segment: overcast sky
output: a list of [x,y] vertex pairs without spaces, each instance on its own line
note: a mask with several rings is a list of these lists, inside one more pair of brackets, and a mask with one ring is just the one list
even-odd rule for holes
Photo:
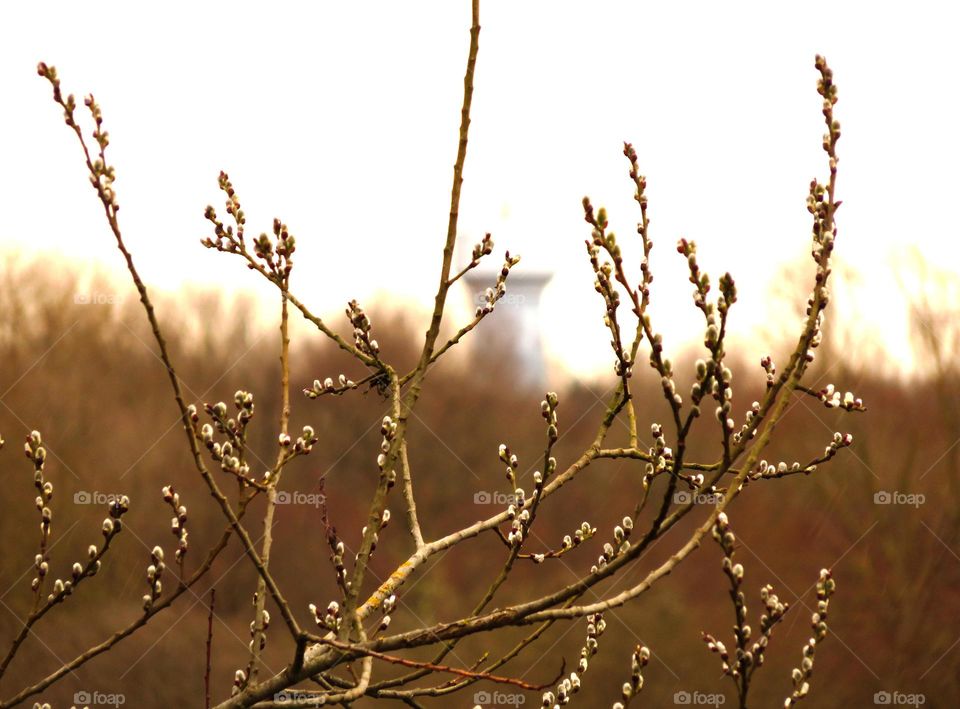
[[[612,362],[583,244],[582,195],[608,206],[614,230],[628,243],[637,219],[621,141],[632,140],[647,178],[654,248],[654,314],[669,346],[702,337],[675,242],[680,236],[697,241],[701,265],[715,277],[732,270],[742,293],[733,328],[753,358],[769,348],[755,328],[793,326],[792,311],[769,292],[783,274],[812,275],[805,196],[810,178],[825,175],[814,54],[825,54],[834,70],[841,100],[835,111],[842,123],[837,299],[849,341],[886,350],[892,361],[910,365],[904,292],[920,285],[904,268],[912,250],[946,273],[960,270],[956,208],[960,185],[958,12],[948,3],[759,3],[537,2],[488,0],[482,4],[482,28],[460,230],[468,246],[491,230],[498,262],[505,247],[524,256],[520,268],[555,273],[543,304],[544,337],[550,357],[577,374],[611,370]],[[40,59],[57,66],[67,91],[98,96],[111,137],[123,228],[148,284],[171,292],[191,283],[232,290],[258,285],[237,260],[202,249],[205,204],[223,205],[215,178],[228,170],[246,208],[251,236],[280,216],[299,239],[294,291],[340,323],[344,302],[388,297],[401,307],[428,308],[434,291],[445,230],[468,38],[469,1],[398,3],[177,3],[6,3],[0,13],[0,69],[4,108],[0,118],[0,249],[55,253],[84,264],[121,267],[76,147],[34,66]],[[803,303],[808,286],[791,295]]]

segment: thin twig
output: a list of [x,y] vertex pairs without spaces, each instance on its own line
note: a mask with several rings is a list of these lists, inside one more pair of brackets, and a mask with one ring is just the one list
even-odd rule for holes
[[204,678],[205,696],[205,709],[210,709],[211,703],[211,666],[213,631],[213,623],[215,599],[215,589],[211,589],[209,606],[206,649],[206,657]]
[[338,642],[334,640],[323,640],[324,643],[342,650],[356,650],[361,654],[402,666],[452,674],[473,679],[480,679],[487,680],[502,684],[507,684],[530,690],[540,690],[551,685],[553,681],[540,685],[534,685],[516,678],[500,676],[481,671],[474,671],[426,662],[416,661],[390,655],[367,649],[359,649],[352,645]]

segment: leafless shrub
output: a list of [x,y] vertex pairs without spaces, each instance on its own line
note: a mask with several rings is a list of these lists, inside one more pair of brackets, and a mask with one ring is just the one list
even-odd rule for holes
[[[444,340],[440,330],[451,286],[494,252],[490,235],[474,246],[469,263],[456,270],[454,256],[480,28],[479,1],[475,0],[447,233],[433,310],[415,368],[399,372],[377,342],[372,322],[356,300],[346,306],[353,336],[342,337],[290,290],[297,241],[286,224],[274,219],[271,232],[249,238],[242,203],[227,173],[220,174],[226,217],[210,206],[205,213],[213,232],[202,245],[235,257],[278,289],[282,400],[274,463],[257,473],[247,455],[247,434],[255,414],[254,395],[238,390],[232,403],[187,403],[150,296],[123,237],[101,108],[92,95],[83,100],[93,122],[92,143],[81,124],[73,94],[63,95],[57,69],[42,63],[38,67],[83,151],[90,179],[143,306],[174,394],[194,465],[226,521],[220,536],[203,555],[188,554],[187,508],[170,484],[159,493],[173,513],[171,528],[176,538],[176,578],[170,581],[162,546],[154,546],[147,568],[142,616],[40,680],[22,687],[0,704],[9,707],[41,694],[69,673],[141,629],[202,577],[232,537],[238,539],[257,574],[248,664],[236,670],[232,696],[221,698],[217,707],[346,705],[363,697],[398,699],[414,707],[421,697],[445,697],[482,681],[541,694],[545,708],[569,703],[584,681],[605,629],[604,612],[636,600],[686,559],[709,533],[720,543],[736,616],[734,655],[713,636],[705,636],[709,649],[718,654],[745,708],[752,674],[762,664],[773,629],[787,609],[767,585],[760,591],[764,607],[757,638],[748,625],[742,566],[733,562],[735,542],[726,510],[750,484],[813,472],[853,441],[841,431],[805,463],[767,460],[762,457],[793,396],[812,396],[828,408],[863,412],[862,400],[831,385],[816,391],[801,384],[821,339],[835,237],[838,123],[832,112],[838,96],[827,61],[817,56],[818,86],[826,128],[822,146],[828,157],[828,179],[811,181],[807,205],[813,220],[811,253],[816,270],[797,344],[780,368],[768,357],[761,362],[766,389],[761,399],[736,412],[725,347],[728,318],[738,296],[731,274],[720,276],[715,299],[709,277],[698,266],[695,243],[681,238],[676,249],[687,262],[695,307],[703,313],[705,357],[696,363],[692,388],[681,392],[662,339],[647,311],[652,294],[651,249],[646,182],[631,144],[623,145],[641,216],[636,229],[644,254],[636,268],[625,260],[606,213],[585,197],[582,208],[591,233],[585,243],[610,336],[617,387],[608,402],[592,444],[576,458],[562,462],[553,455],[561,430],[560,397],[549,391],[540,405],[544,422],[542,461],[527,482],[519,473],[519,457],[504,443],[497,452],[510,488],[498,513],[436,538],[425,531],[418,512],[407,441],[408,425],[434,363],[497,307],[519,258],[506,251],[500,270],[473,318]],[[321,373],[303,392],[307,401],[374,388],[389,402],[390,412],[382,418],[380,449],[370,454],[368,474],[376,480],[359,546],[352,550],[329,523],[326,541],[338,590],[336,598],[319,598],[308,608],[292,608],[271,571],[272,524],[285,469],[323,443],[311,425],[291,434],[289,315],[292,308],[337,345],[364,375]],[[402,586],[426,562],[480,535],[496,535],[504,549],[500,569],[472,607],[455,620],[393,631],[393,618],[404,615]],[[96,573],[131,504],[125,497],[113,502],[103,525],[103,544],[90,546],[87,561],[74,563],[69,579],[50,582],[46,551],[51,533],[53,484],[44,477],[45,450],[40,432],[33,432],[24,446],[34,468],[41,536],[32,586],[34,606],[0,665],[1,677],[34,625]],[[591,494],[584,470],[603,459],[628,459],[642,470],[640,487],[609,503],[622,505],[622,522],[609,530],[582,521],[552,549],[536,544],[531,532],[559,488],[575,482]],[[536,642],[553,623],[586,619],[585,641],[574,669],[536,684],[500,673],[500,668]],[[518,564],[545,564],[580,547],[593,547],[596,560],[572,583],[552,590],[529,586],[526,601],[491,607]],[[632,567],[685,516],[696,516],[702,496],[710,496],[705,517],[665,560],[624,591],[585,603],[583,595]],[[632,382],[641,348],[660,383],[670,421],[648,425],[653,444],[645,445],[633,403]],[[790,707],[808,694],[816,646],[826,637],[827,605],[836,585],[827,569],[821,573],[810,638],[784,704]],[[461,668],[443,662],[461,638],[534,625],[508,653]],[[405,527],[409,552],[382,583],[370,584],[369,563],[384,535],[395,533]],[[688,443],[705,408],[718,453],[712,463],[687,460]],[[624,706],[641,691],[650,649],[637,646],[617,706]],[[289,661],[283,671],[261,678],[261,655],[270,634],[289,647]],[[255,542],[243,520],[252,500],[267,497],[263,537]],[[613,422],[624,418],[629,440],[619,445],[609,442]],[[387,664],[411,670],[400,677],[380,678],[376,670]],[[431,661],[413,660],[402,653],[415,648],[434,648]],[[399,496],[403,512],[397,524],[388,506]],[[282,629],[270,633],[272,608]],[[424,687],[416,681],[438,676]]]

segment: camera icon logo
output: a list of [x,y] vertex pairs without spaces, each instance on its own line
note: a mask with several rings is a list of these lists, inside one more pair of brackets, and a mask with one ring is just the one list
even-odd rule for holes
[[688,692],[684,691],[679,691],[674,694],[673,700],[675,704],[682,705],[686,705],[690,704],[692,699],[692,695]]
[[473,700],[475,704],[482,706],[491,702],[491,696],[489,692],[483,691],[479,691],[474,694]]
[[892,700],[892,696],[890,692],[884,691],[880,691],[875,693],[873,699],[875,704],[880,705],[889,705]]
[[880,504],[887,505],[892,503],[892,496],[889,492],[881,490],[875,493],[873,499],[875,504]]
[[74,504],[81,504],[83,505],[90,504],[92,500],[91,494],[86,491],[79,491],[73,494],[73,500]]
[[679,505],[683,504],[687,504],[691,502],[693,498],[691,493],[689,491],[681,490],[674,493],[674,503]]
[[291,496],[289,492],[285,491],[277,491],[275,499],[275,503],[285,505],[290,504],[291,500]]
[[74,704],[81,705],[90,704],[92,700],[90,693],[83,691],[79,691],[74,694],[73,701]]
[[474,504],[482,505],[486,505],[491,504],[492,500],[491,492],[486,491],[480,491],[475,493],[473,497]]

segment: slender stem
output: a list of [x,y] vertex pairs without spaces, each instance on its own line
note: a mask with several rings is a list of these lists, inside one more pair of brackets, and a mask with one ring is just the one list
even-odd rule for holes
[[409,530],[412,536],[417,549],[421,549],[425,544],[418,518],[413,489],[412,473],[408,458],[407,443],[405,439],[401,442],[400,457],[402,475],[403,493],[407,507],[407,517]]
[[[279,418],[280,437],[288,435],[290,411],[289,362],[289,345],[290,347],[287,289],[287,278],[283,277],[281,292],[280,349],[280,370],[281,408]],[[261,551],[261,558],[265,568],[269,568],[273,537],[272,533],[276,504],[276,493],[286,455],[286,447],[281,442],[267,494],[267,504],[264,519],[264,530]],[[247,676],[247,682],[253,682],[258,674],[261,645],[264,641],[265,625],[266,582],[262,576],[258,578],[255,607],[254,629],[250,651],[251,655]]]
[[474,77],[479,44],[480,25],[479,20],[480,0],[472,0],[472,23],[470,33],[470,46],[465,74],[458,149],[453,175],[447,233],[443,253],[442,267],[431,322],[427,332],[419,361],[412,379],[411,387],[407,395],[407,407],[411,409],[418,398],[423,379],[430,362],[439,332],[450,282],[450,273],[457,235],[460,201],[469,130],[471,121],[470,116],[474,86]]
[[211,703],[211,664],[212,652],[213,630],[213,624],[215,597],[215,589],[211,589],[209,606],[206,649],[206,659],[204,679],[205,695],[205,709],[210,709]]
[[[389,487],[386,481],[400,454],[401,443],[405,440],[408,416],[418,400],[439,332],[448,291],[452,260],[456,241],[460,199],[469,130],[475,70],[479,41],[479,0],[472,0],[472,20],[468,58],[465,72],[459,143],[451,190],[451,203],[440,277],[433,312],[418,364],[411,379],[411,383],[400,406],[400,383],[395,372],[388,367],[397,429],[393,443],[387,452],[380,481],[368,514],[367,532],[362,539],[345,601],[345,618],[353,619],[373,542],[374,536],[377,532]],[[345,639],[350,631],[349,623],[344,623],[340,639]]]
[[[495,675],[487,672],[475,671],[427,662],[415,661],[382,653],[364,648],[362,654],[405,667],[426,669],[432,672],[443,672],[473,679],[483,679],[503,684],[507,684],[530,690],[539,690],[550,685],[536,685],[514,678]],[[338,642],[334,640],[325,640],[324,643],[343,650],[355,649],[351,645]]]

